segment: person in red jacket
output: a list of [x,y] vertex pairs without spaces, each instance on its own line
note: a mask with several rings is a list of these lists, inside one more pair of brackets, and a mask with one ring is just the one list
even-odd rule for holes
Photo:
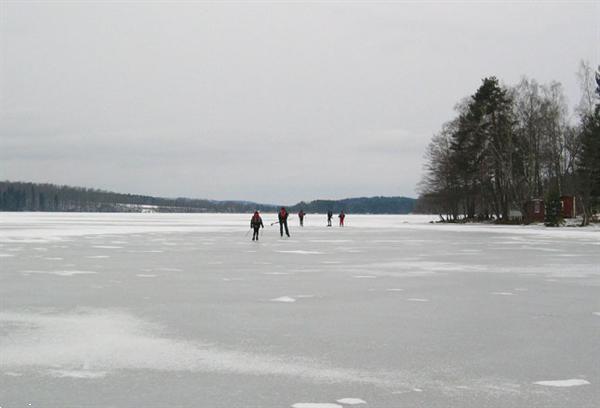
[[345,214],[344,211],[341,211],[341,212],[338,217],[339,217],[339,226],[341,227],[345,226],[344,225]]
[[280,228],[280,235],[283,237],[284,226],[287,237],[290,237],[287,221],[289,215],[285,208],[286,207],[281,207],[280,212],[279,210],[278,216]]
[[253,230],[253,235],[252,240],[254,241],[258,241],[259,237],[259,230],[261,227],[264,228],[264,225],[261,217],[260,216],[258,211],[256,211],[251,219],[250,226]]
[[300,225],[302,227],[303,227],[303,223],[304,217],[306,214],[303,210],[300,210],[298,214]]

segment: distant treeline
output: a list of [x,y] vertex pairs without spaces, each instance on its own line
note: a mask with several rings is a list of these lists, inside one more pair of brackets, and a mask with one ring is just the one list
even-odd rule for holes
[[[163,198],[141,195],[117,193],[95,189],[48,184],[2,181],[0,185],[0,211],[45,211],[68,212],[167,212],[244,213],[259,209],[264,212],[276,212],[280,206],[243,201],[219,201],[200,199],[178,198]],[[319,200],[306,203],[302,202],[287,208],[291,212],[299,211],[324,213],[330,210],[337,212],[342,210],[353,213],[394,214],[406,214],[413,211],[415,199],[403,197],[373,197],[371,198],[353,198],[341,200]]]
[[325,213],[330,210],[336,212],[343,210],[348,213],[379,214],[407,214],[413,212],[416,200],[412,198],[402,197],[362,197],[360,198],[353,198],[338,200],[316,200],[308,203],[302,202],[290,207],[290,211],[298,211],[302,208],[305,212],[320,213]]
[[492,219],[507,223],[514,209],[525,215],[531,200],[542,199],[545,203],[547,217],[560,213],[560,196],[565,195],[576,196],[584,216],[584,224],[588,222],[593,212],[600,204],[600,72],[596,73],[595,82],[592,70],[583,62],[579,74],[583,97],[571,116],[560,83],[538,84],[535,80],[524,79],[514,87],[503,86],[495,77],[484,78],[476,93],[456,105],[456,116],[442,127],[439,133],[434,136],[428,148],[425,172],[420,187],[419,211],[439,214],[448,221]]
[[[48,211],[71,212],[141,212],[145,211],[168,212],[252,212],[259,204],[250,202],[230,201],[216,201],[199,199],[177,198],[162,198],[140,195],[116,193],[96,189],[24,182],[13,182],[5,181],[0,183],[0,211]],[[259,205],[262,209],[275,211],[276,206]]]

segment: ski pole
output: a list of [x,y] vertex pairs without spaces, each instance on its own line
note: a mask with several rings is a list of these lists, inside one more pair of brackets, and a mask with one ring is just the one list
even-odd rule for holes
[[252,229],[251,227],[246,233],[245,236],[246,238],[247,236]]

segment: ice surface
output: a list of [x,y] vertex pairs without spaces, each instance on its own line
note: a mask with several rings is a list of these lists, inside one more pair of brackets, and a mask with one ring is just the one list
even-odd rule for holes
[[[245,236],[250,215],[222,214],[0,214],[0,406],[90,406],[134,406],[289,407],[315,400],[313,407],[350,406],[352,401],[368,401],[369,406],[439,406],[513,408],[528,406],[596,408],[600,395],[598,334],[600,310],[600,230],[596,228],[547,229],[540,227],[429,224],[427,216],[348,216],[346,228],[325,228],[319,215],[308,218],[303,229],[290,222],[292,239],[280,238],[278,226],[264,228],[258,243]],[[263,214],[265,224],[276,221],[276,214]]]

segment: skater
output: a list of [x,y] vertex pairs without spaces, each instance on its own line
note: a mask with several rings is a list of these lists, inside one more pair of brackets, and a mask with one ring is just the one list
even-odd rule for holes
[[303,226],[303,222],[305,214],[306,215],[304,211],[302,210],[300,210],[298,214],[300,225],[302,228]]
[[332,226],[332,221],[333,213],[330,209],[327,214],[327,226],[330,227]]
[[289,215],[285,208],[286,207],[281,207],[280,212],[279,210],[278,216],[280,228],[280,234],[282,238],[283,236],[284,226],[285,228],[285,232],[288,238],[290,236],[287,223],[287,219]]
[[345,226],[344,225],[345,214],[343,210],[342,210],[338,217],[339,217],[339,226],[341,227]]
[[264,225],[261,217],[260,216],[258,211],[255,211],[255,212],[250,222],[250,226],[253,230],[253,234],[252,241],[258,241],[259,237],[259,230],[261,227],[264,228]]

